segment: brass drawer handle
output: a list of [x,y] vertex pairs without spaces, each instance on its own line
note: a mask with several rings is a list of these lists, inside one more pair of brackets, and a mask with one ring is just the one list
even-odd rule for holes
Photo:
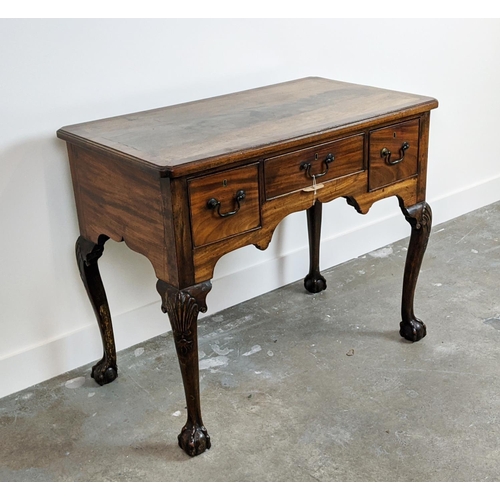
[[405,152],[410,146],[408,142],[403,142],[403,143],[400,149],[400,158],[396,160],[391,161],[390,156],[391,158],[391,151],[385,147],[381,150],[380,154],[384,159],[386,164],[390,166],[395,165],[403,161],[403,160],[405,156]]
[[223,218],[235,215],[240,209],[240,202],[244,199],[246,195],[244,190],[240,190],[235,194],[234,200],[236,201],[237,207],[235,210],[229,212],[223,213],[220,212],[221,202],[214,198],[211,198],[207,203],[207,207],[212,210],[216,209],[219,216]]
[[320,173],[315,175],[311,174],[311,172],[312,164],[308,162],[303,162],[300,166],[300,170],[306,170],[306,175],[307,175],[312,178],[318,178],[323,176],[327,173],[329,168],[329,164],[335,160],[334,154],[330,153],[324,158],[323,162],[325,165],[325,170]]

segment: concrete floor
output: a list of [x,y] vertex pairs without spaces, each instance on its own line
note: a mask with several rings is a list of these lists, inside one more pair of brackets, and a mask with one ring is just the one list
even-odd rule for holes
[[212,438],[212,448],[199,457],[190,458],[177,446],[176,437],[185,420],[183,388],[170,332],[119,353],[119,379],[101,388],[91,379],[89,365],[0,400],[0,481],[377,481],[500,481],[500,242],[500,202],[433,228],[417,289],[416,312],[427,324],[428,336],[414,345],[398,335],[402,275],[407,239],[324,272],[329,288],[319,295],[306,294],[300,281],[199,321],[202,405],[205,423]]

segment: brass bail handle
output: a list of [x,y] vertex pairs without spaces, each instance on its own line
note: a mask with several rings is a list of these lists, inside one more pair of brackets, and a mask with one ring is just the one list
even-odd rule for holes
[[235,203],[236,202],[237,206],[235,210],[229,212],[221,213],[220,209],[221,207],[221,202],[215,198],[209,199],[207,203],[207,208],[212,209],[212,210],[216,209],[219,216],[223,218],[228,217],[235,215],[239,211],[241,207],[240,203],[246,196],[245,190],[238,190],[234,198]]
[[302,162],[300,166],[300,170],[304,170],[306,171],[306,175],[310,177],[311,178],[318,178],[324,176],[328,171],[330,163],[332,163],[335,159],[334,155],[331,153],[329,153],[322,162],[325,166],[324,170],[321,173],[313,175],[311,172],[312,164],[309,162]]
[[397,164],[403,161],[405,156],[405,151],[410,147],[409,143],[405,141],[406,142],[403,142],[401,147],[399,151],[400,155],[400,158],[391,161],[391,152],[388,148],[384,147],[381,151],[380,153],[382,158],[384,158],[386,164],[390,166],[396,165]]

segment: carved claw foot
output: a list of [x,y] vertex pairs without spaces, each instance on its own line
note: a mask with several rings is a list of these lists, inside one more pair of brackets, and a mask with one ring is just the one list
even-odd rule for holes
[[91,375],[98,384],[102,386],[111,382],[117,378],[117,369],[116,365],[111,365],[105,356],[100,362],[93,366],[92,370]]
[[98,266],[98,261],[104,250],[104,243],[108,238],[104,236],[100,237],[98,245],[80,236],[77,240],[75,248],[78,266],[82,280],[95,313],[100,331],[104,354],[102,358],[92,369],[91,375],[100,386],[111,382],[117,378],[117,372],[116,351],[111,316],[103,284],[101,278]]
[[431,229],[432,221],[432,212],[430,207],[425,201],[412,206],[408,208],[404,208],[404,202],[400,199],[400,205],[406,219],[411,225],[411,233],[406,260],[403,283],[403,289],[401,313],[402,320],[400,324],[400,335],[406,339],[415,342],[421,340],[426,334],[426,328],[424,323],[415,317],[413,305],[416,285],[424,254],[428,241]]
[[402,321],[400,324],[400,335],[406,339],[410,341],[416,342],[420,340],[426,336],[426,326],[420,319],[415,318],[406,323]]
[[186,424],[179,435],[178,440],[179,445],[189,456],[193,457],[201,454],[211,447],[210,438],[206,429],[204,426],[198,426],[191,424]]
[[191,458],[200,454],[211,447],[210,438],[202,421],[200,401],[198,344],[197,329],[197,319],[199,311],[206,311],[206,297],[211,288],[211,281],[203,282],[180,290],[160,280],[157,283],[157,289],[162,299],[162,311],[168,313],[171,325],[184,385],[187,411],[187,421],[178,438],[179,445]]
[[311,293],[319,293],[327,288],[326,279],[318,272],[316,273],[311,273],[306,276],[304,280],[304,286],[307,291]]

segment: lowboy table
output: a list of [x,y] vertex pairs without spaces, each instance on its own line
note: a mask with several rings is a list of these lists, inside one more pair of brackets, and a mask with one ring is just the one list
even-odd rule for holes
[[439,104],[432,98],[313,77],[207,99],[61,128],[56,135],[67,143],[80,231],[75,247],[80,273],[97,318],[105,355],[92,369],[92,376],[101,386],[117,378],[116,352],[110,312],[97,264],[107,240],[124,241],[133,250],[147,256],[154,268],[163,311],[169,315],[184,385],[187,407],[187,422],[179,436],[179,445],[192,457],[210,448],[210,438],[203,424],[200,407],[197,326],[197,313],[206,311],[206,299],[217,260],[226,253],[249,244],[265,250],[279,221],[292,212],[306,210],[311,264],[303,285],[312,294],[327,288],[319,269],[319,252],[322,204],[340,197],[364,215],[375,201],[396,195],[403,213],[412,228],[403,279],[401,336],[415,342],[426,336],[426,325],[414,316],[413,301],[418,275],[431,228],[431,210],[425,199],[430,110]]

